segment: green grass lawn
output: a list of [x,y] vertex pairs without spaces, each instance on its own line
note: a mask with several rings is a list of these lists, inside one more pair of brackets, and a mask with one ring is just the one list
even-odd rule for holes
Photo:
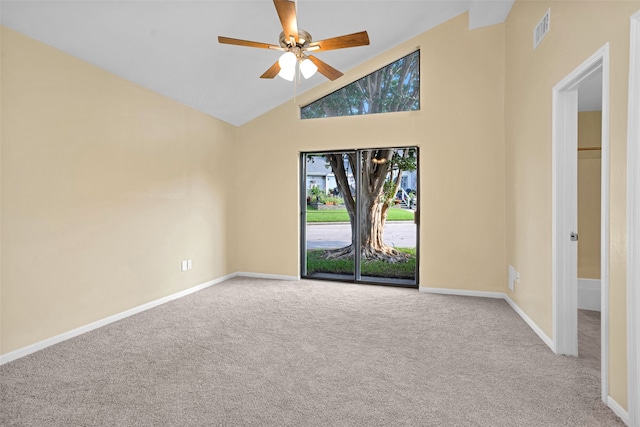
[[[323,210],[321,211],[313,209],[309,206],[307,206],[307,223],[320,222],[349,222],[349,218],[346,209],[342,210]],[[387,221],[414,221],[414,212],[397,208],[390,208],[388,211]]]
[[[392,264],[382,261],[364,261],[361,266],[361,272],[362,276],[393,278],[404,279],[415,279],[416,261],[416,248],[395,248],[400,251],[409,254],[411,258],[406,262]],[[327,260],[323,258],[324,250],[309,250],[307,253],[307,274],[310,276],[316,273],[327,273],[353,275],[354,267],[354,263],[353,259],[334,260]]]

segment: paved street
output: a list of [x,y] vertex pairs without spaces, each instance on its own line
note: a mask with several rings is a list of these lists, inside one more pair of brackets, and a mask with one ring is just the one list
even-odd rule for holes
[[[339,248],[349,245],[351,241],[351,231],[349,223],[327,224],[322,224],[312,223],[307,225],[306,229],[308,249],[318,249]],[[416,225],[412,222],[406,222],[388,222],[385,224],[384,239],[385,243],[391,246],[398,247],[416,247]]]

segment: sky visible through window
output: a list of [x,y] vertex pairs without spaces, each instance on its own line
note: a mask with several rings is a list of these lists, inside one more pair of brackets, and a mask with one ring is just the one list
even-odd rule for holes
[[301,118],[305,119],[396,112],[401,111],[412,111],[420,109],[420,51],[418,50],[340,89],[308,105],[301,108]]

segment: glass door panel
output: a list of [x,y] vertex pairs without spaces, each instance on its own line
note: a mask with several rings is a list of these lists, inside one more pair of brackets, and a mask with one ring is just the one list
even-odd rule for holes
[[355,160],[355,152],[327,152],[303,154],[304,176],[304,228],[306,239],[304,246],[304,258],[303,277],[322,278],[353,281],[355,277],[353,242],[353,234],[355,211],[354,205],[356,184],[353,168]]
[[415,214],[417,207],[417,149],[414,147],[365,150],[360,151],[360,184],[358,188],[360,267],[360,281],[401,285],[416,285],[417,259],[417,225],[415,219]]

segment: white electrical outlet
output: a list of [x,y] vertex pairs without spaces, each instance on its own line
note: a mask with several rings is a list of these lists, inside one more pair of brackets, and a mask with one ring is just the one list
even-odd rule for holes
[[513,266],[509,265],[508,274],[508,282],[509,290],[513,292],[515,289],[515,282],[519,280],[519,275]]
[[192,260],[188,259],[190,260],[187,260],[187,267],[189,270],[192,269]]
[[183,272],[188,270],[188,262],[187,260],[183,260],[181,263],[181,271],[183,271]]

